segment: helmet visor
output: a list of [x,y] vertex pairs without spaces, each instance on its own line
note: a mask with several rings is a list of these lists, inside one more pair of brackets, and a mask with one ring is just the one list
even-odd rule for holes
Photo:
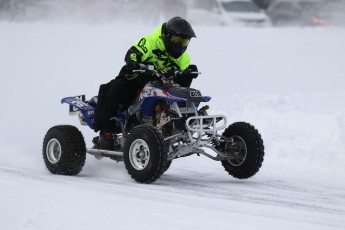
[[183,47],[187,47],[190,41],[190,39],[181,37],[182,36],[177,35],[173,35],[175,34],[171,35],[170,39],[169,39],[172,44],[175,45]]

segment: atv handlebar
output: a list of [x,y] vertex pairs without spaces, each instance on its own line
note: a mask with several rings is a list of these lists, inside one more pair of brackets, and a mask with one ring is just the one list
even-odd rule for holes
[[[141,69],[133,70],[133,72],[137,72],[146,73],[150,74],[156,77],[164,83],[162,84],[167,84],[172,83],[175,78],[183,75],[186,74],[183,70],[176,70],[169,72],[162,70],[156,70],[153,65],[147,65],[140,63],[139,62],[140,68]],[[190,72],[187,74],[201,74],[201,72],[193,71],[194,72]]]

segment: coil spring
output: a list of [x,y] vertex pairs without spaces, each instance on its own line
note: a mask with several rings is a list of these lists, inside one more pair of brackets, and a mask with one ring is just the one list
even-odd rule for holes
[[212,147],[216,147],[220,145],[220,140],[216,137],[214,137],[211,141],[210,143],[214,146]]

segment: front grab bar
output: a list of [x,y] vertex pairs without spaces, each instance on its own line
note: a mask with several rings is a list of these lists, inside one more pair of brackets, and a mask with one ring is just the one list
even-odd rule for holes
[[[216,135],[218,130],[224,129],[227,125],[227,121],[225,116],[221,115],[209,115],[207,116],[195,116],[189,117],[186,121],[186,126],[189,131],[189,135],[190,140],[196,139],[198,142],[201,141],[209,143]],[[204,140],[200,140],[203,134],[208,134],[208,139]],[[197,137],[193,138],[192,134],[190,132],[197,133]],[[222,122],[219,124],[217,123]]]

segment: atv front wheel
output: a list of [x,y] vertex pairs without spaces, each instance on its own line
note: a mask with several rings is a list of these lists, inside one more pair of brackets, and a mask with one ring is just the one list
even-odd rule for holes
[[168,160],[170,161],[167,161],[166,167],[164,171],[165,172],[169,169],[172,163],[172,160]]
[[125,142],[124,149],[124,162],[127,170],[129,174],[135,180],[141,183],[149,183],[153,182],[159,178],[164,172],[167,166],[167,152],[163,137],[159,131],[154,127],[146,125],[142,125],[132,129]]
[[237,122],[232,124],[224,131],[223,136],[232,139],[228,142],[221,143],[217,148],[226,155],[234,157],[230,160],[226,160],[222,161],[222,165],[229,174],[236,178],[241,179],[245,179],[250,177],[256,174],[260,168],[262,164],[264,155],[264,147],[262,138],[258,131],[251,125],[247,123],[243,122]]
[[76,127],[68,125],[58,125],[60,126],[55,126],[48,130],[48,131],[44,138],[43,145],[43,158],[46,166],[49,171],[54,174],[67,175],[75,175],[79,173],[82,169],[84,165],[86,157],[86,149],[84,139],[80,131]]

